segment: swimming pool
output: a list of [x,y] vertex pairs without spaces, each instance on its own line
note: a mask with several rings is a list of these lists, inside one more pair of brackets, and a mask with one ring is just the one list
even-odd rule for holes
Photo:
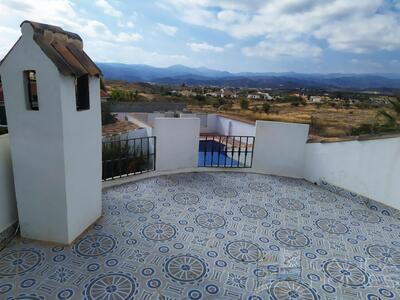
[[201,140],[199,144],[199,150],[198,167],[238,167],[243,166],[243,163],[239,163],[239,162],[229,157],[229,151],[224,144],[211,140]]

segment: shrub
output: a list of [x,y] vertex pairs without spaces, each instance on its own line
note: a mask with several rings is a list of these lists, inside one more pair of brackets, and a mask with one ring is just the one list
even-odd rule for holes
[[226,111],[231,109],[232,108],[232,104],[231,102],[227,102],[229,103],[220,106],[219,109],[219,110],[223,110]]
[[301,97],[299,97],[294,95],[290,95],[283,98],[284,103],[285,102],[288,102],[292,104],[293,106],[306,105],[306,100],[305,100]]
[[323,125],[321,121],[315,116],[311,116],[310,129],[311,132],[315,134],[321,134],[322,130],[323,130]]
[[110,96],[113,102],[114,101],[136,101],[140,100],[141,97],[136,89],[134,92],[133,90],[115,89],[114,89],[110,92]]
[[194,99],[200,102],[204,102],[206,99],[206,97],[200,94],[196,94],[198,95],[194,96]]
[[366,124],[361,124],[360,126],[351,128],[351,130],[350,134],[354,136],[368,134],[373,134],[375,131],[375,126],[372,124],[364,123]]
[[249,107],[249,101],[246,99],[241,99],[240,104],[241,108],[244,109],[248,109]]
[[152,167],[152,163],[145,153],[141,149],[139,145],[135,147],[127,141],[123,140],[114,140],[111,142],[103,142],[102,152],[103,168],[103,179],[114,177],[119,177],[120,175],[129,174],[140,172]]
[[262,107],[262,108],[265,113],[269,113],[271,109],[271,105],[267,103],[264,103]]
[[4,127],[0,127],[0,135],[3,135],[8,133],[8,129]]
[[110,104],[106,103],[102,103],[101,108],[102,125],[105,125],[115,123],[117,120],[114,113],[113,115],[111,112],[111,109]]
[[218,99],[213,98],[212,102],[213,107],[217,108],[221,108],[220,107],[225,105],[228,104],[228,101],[223,98],[216,98]]

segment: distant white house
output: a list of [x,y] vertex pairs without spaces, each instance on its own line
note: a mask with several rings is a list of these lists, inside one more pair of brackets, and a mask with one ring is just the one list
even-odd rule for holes
[[253,100],[273,100],[273,98],[269,93],[257,92],[258,93],[253,93],[248,95],[247,98]]
[[269,93],[265,93],[259,92],[259,96],[260,95],[262,99],[267,100],[273,100],[273,98]]
[[216,92],[208,92],[204,94],[204,96],[215,97],[220,97],[221,96],[220,93]]
[[236,99],[238,97],[236,93],[228,89],[221,89],[220,92],[221,98],[227,98]]
[[261,95],[257,94],[250,94],[246,97],[250,100],[259,100],[261,99]]
[[182,96],[188,97],[195,96],[198,94],[196,93],[191,90],[182,90],[178,93]]
[[310,96],[309,100],[310,98],[309,102],[314,103],[322,103],[323,101],[322,97],[320,96]]

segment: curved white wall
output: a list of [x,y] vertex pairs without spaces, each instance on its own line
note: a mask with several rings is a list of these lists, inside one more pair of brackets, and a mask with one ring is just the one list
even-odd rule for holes
[[319,182],[322,178],[329,183],[369,198],[400,210],[400,138],[389,138],[376,140],[327,143],[310,143],[306,145],[304,177],[308,180],[314,182]]

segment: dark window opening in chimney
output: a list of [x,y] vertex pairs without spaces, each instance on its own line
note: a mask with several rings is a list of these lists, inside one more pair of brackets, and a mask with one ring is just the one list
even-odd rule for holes
[[37,88],[36,71],[32,70],[27,70],[23,72],[24,76],[25,96],[26,101],[26,105],[28,110],[32,110],[37,111],[39,110],[39,106],[38,99]]
[[91,109],[90,108],[89,85],[89,75],[82,75],[84,76],[77,77],[75,81],[76,101],[76,107],[78,111],[87,110]]

